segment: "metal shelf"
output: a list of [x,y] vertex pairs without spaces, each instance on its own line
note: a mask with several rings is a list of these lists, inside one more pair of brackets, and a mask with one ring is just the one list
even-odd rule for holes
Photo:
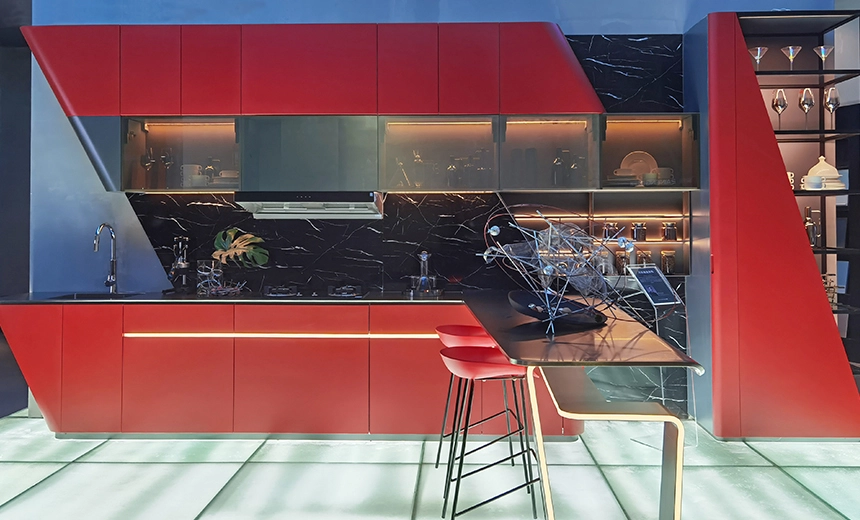
[[860,69],[824,69],[820,70],[769,70],[756,72],[758,79],[761,88],[812,88],[819,89],[828,87],[860,76]]
[[812,252],[815,254],[826,254],[849,255],[851,256],[856,255],[860,255],[860,249],[854,248],[846,248],[829,247],[825,248],[812,248]]
[[860,130],[841,131],[827,130],[774,130],[777,142],[789,143],[792,142],[800,143],[804,142],[817,143],[823,141],[832,141],[860,135]]
[[801,190],[795,189],[793,191],[796,196],[807,196],[826,197],[833,196],[856,195],[860,195],[860,190]]

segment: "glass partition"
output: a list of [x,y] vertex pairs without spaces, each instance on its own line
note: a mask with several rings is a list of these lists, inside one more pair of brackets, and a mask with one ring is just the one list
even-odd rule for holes
[[468,116],[446,117],[424,116],[381,116],[379,120],[379,152],[380,160],[379,179],[380,189],[384,191],[494,191],[498,189],[497,149],[495,136],[497,132],[498,116]]
[[521,190],[536,189],[553,190],[576,189],[593,189],[598,187],[596,141],[597,115],[562,116],[508,116],[502,118],[502,130],[500,168],[500,184],[502,190]]
[[236,138],[236,127],[234,118],[196,118],[188,117],[166,118],[145,118],[133,117],[123,119],[124,134],[122,156],[122,189],[127,191],[146,190],[173,190],[204,191],[234,190],[239,188],[241,171],[239,148]]

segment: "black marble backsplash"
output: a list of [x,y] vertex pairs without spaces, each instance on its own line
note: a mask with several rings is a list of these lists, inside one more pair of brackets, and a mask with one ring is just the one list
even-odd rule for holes
[[487,265],[479,255],[486,249],[483,231],[487,218],[502,206],[495,194],[438,194],[416,195],[388,194],[385,200],[383,220],[257,220],[234,202],[232,195],[127,194],[129,199],[166,272],[174,261],[173,242],[175,236],[187,236],[190,240],[188,259],[193,261],[211,258],[216,233],[234,227],[262,238],[270,256],[268,264],[260,268],[234,268],[231,277],[247,281],[251,290],[259,292],[263,287],[294,284],[318,291],[326,289],[328,285],[353,284],[371,290],[402,290],[408,287],[408,276],[419,274],[418,253],[425,250],[431,253],[430,270],[446,282],[448,290],[461,290],[467,288],[513,288],[517,285],[495,264]]
[[683,90],[682,35],[649,35],[635,36],[591,35],[587,36],[567,36],[568,41],[605,108],[608,113],[670,112],[683,112]]

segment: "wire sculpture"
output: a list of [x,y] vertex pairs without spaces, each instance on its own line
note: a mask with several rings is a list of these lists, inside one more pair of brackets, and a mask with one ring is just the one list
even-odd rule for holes
[[[615,255],[609,245],[614,244],[631,255],[635,249],[634,243],[620,236],[623,226],[611,236],[597,238],[571,220],[586,221],[589,228],[593,228],[593,219],[547,206],[519,204],[506,207],[488,218],[484,231],[487,248],[482,255],[486,263],[497,262],[504,268],[518,273],[529,290],[510,292],[509,297],[511,305],[518,311],[547,323],[546,335],[555,335],[557,322],[579,330],[585,330],[604,326],[608,318],[620,319],[613,311],[613,306],[620,305],[633,314],[640,323],[655,322],[670,314],[672,310],[651,320],[645,318],[626,299],[642,292],[629,293],[625,273],[618,273],[615,266]],[[503,228],[498,225],[507,220],[508,227],[519,232],[518,240],[502,243]],[[520,221],[534,222],[530,227],[519,223],[512,210],[527,208],[530,213],[519,217]],[[578,292],[580,297],[572,299],[565,295],[572,290]],[[562,217],[547,217],[551,213],[568,213]]]

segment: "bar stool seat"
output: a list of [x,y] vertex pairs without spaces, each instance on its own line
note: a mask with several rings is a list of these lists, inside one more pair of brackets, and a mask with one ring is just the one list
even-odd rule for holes
[[445,346],[450,348],[470,346],[475,347],[497,347],[496,343],[483,328],[479,326],[463,325],[443,325],[435,328],[435,330],[441,341]]
[[[445,517],[451,482],[455,483],[451,514],[451,519],[491,502],[519,489],[526,488],[531,493],[533,516],[537,519],[537,512],[533,486],[540,478],[532,478],[531,457],[532,451],[529,445],[527,416],[523,381],[526,375],[526,367],[511,364],[507,356],[498,348],[464,346],[453,348],[443,348],[440,353],[443,362],[452,375],[461,378],[461,383],[466,382],[461,396],[459,386],[457,399],[455,403],[454,424],[451,434],[452,438],[449,452],[442,516]],[[507,381],[511,382],[516,412],[507,407],[507,394],[505,411],[499,413],[515,419],[516,429],[512,431],[509,425],[507,435],[499,437],[480,447],[467,452],[466,446],[469,429],[488,419],[486,418],[474,423],[470,422],[475,386],[476,382],[501,379],[504,385]],[[517,457],[522,457],[524,479],[523,483],[488,499],[462,510],[457,510],[461,482],[465,478],[476,474],[486,469],[508,461],[514,462]],[[470,471],[463,473],[464,460],[466,456],[506,438],[510,441],[513,435],[519,435],[520,451],[502,459]],[[520,390],[521,410],[517,397],[515,382],[519,382]],[[456,455],[458,438],[462,432],[460,454]],[[454,462],[459,463],[454,477]]]

